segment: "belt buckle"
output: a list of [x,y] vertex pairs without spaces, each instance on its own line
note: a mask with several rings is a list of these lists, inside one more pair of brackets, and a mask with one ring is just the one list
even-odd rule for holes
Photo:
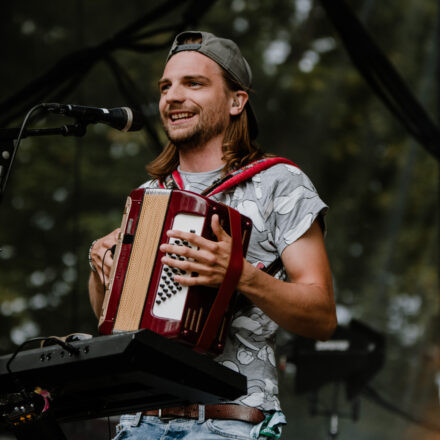
[[158,418],[163,422],[167,422],[171,420],[176,417],[170,416],[163,416],[162,413],[162,409],[158,409]]

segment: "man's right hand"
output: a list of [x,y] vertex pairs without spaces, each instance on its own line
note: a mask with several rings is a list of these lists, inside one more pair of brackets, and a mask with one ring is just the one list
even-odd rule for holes
[[108,282],[113,261],[112,253],[108,250],[117,244],[118,237],[120,232],[120,228],[117,228],[109,234],[97,240],[93,245],[90,252],[91,260],[93,265],[97,270],[96,274],[98,275],[100,280],[103,286],[107,282]]

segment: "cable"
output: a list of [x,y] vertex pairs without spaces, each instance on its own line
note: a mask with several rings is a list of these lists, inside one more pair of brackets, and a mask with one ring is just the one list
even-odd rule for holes
[[14,160],[20,144],[26,126],[29,121],[32,114],[37,110],[42,107],[42,104],[38,104],[30,109],[27,113],[21,125],[17,139],[13,148],[9,163],[9,165],[6,170],[6,174],[3,178],[0,185],[0,198],[6,187],[6,184],[10,174]]
[[25,128],[31,115],[38,109],[42,107],[42,104],[37,104],[29,110],[24,119],[22,124],[20,128],[19,134],[17,138],[15,147],[13,153],[12,159],[11,162],[13,160],[17,151]]
[[10,367],[11,364],[16,357],[25,346],[32,342],[41,341],[51,341],[65,349],[70,353],[75,354],[79,352],[79,349],[57,338],[53,337],[36,337],[27,340],[18,346],[11,356],[6,365],[6,368],[9,374],[13,373]]
[[367,385],[363,391],[364,396],[380,406],[385,409],[391,412],[408,421],[418,425],[426,429],[436,432],[440,432],[440,425],[435,424],[428,421],[419,419],[408,412],[400,408],[394,404],[388,401],[379,394],[375,389],[368,385]]
[[111,417],[107,416],[108,432],[108,436],[109,440],[111,440],[111,425],[110,418]]

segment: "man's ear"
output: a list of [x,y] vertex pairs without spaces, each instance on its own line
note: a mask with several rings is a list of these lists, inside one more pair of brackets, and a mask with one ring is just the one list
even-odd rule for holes
[[230,111],[230,115],[233,116],[239,115],[243,110],[248,100],[248,93],[242,90],[239,90],[232,93]]

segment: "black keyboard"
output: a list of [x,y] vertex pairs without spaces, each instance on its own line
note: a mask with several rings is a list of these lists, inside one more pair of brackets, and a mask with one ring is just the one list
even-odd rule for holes
[[247,393],[246,378],[242,375],[224,367],[205,355],[198,354],[187,347],[147,330],[138,331],[98,337],[70,343],[80,351],[73,355],[58,345],[21,351],[10,365],[13,375],[9,374],[6,368],[10,355],[0,356],[0,396],[3,401],[18,392],[23,386],[29,393],[38,387],[48,390],[52,397],[51,407],[57,421],[61,422],[113,415],[142,410],[185,405],[191,403],[213,403],[225,400],[232,400]]

